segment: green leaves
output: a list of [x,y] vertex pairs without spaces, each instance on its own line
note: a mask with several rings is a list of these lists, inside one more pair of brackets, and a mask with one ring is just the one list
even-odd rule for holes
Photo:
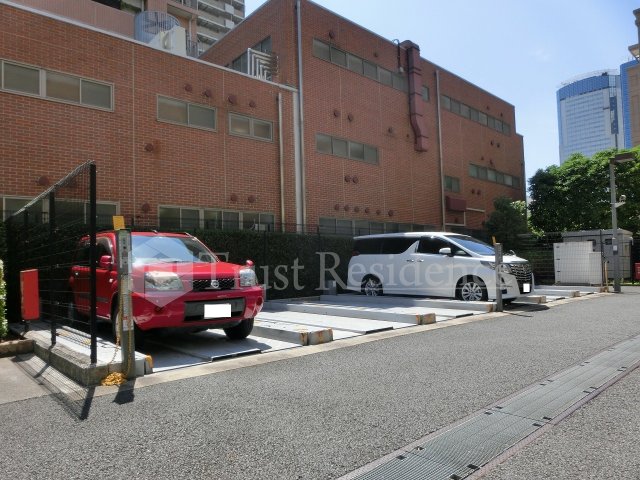
[[527,232],[526,203],[523,201],[513,201],[508,197],[500,197],[494,200],[494,210],[491,214],[485,225],[490,237],[494,236],[496,240],[504,245],[505,250],[514,249],[518,242],[518,235]]
[[[530,185],[529,190],[531,201],[529,205],[530,222],[533,229],[545,232],[556,232],[576,230],[603,229],[611,228],[611,213],[609,183],[609,160],[616,150],[605,150],[589,158],[579,154],[575,154],[561,166],[552,166],[539,170],[529,181]],[[618,227],[635,232],[640,231],[640,160],[616,166],[616,186],[618,194],[625,194],[627,198],[626,204],[618,209]]]

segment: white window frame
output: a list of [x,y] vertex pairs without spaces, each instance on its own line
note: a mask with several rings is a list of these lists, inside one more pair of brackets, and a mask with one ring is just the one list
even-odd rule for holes
[[[115,111],[114,102],[114,92],[115,88],[113,83],[73,74],[61,71],[43,68],[33,65],[6,59],[0,59],[0,91],[54,102],[111,112]],[[5,74],[5,64],[9,64],[32,69],[38,70],[38,76],[39,90],[38,94],[4,88]],[[79,95],[80,101],[78,102],[46,96],[46,78],[47,72],[63,75],[75,78],[80,80],[79,87]],[[82,85],[83,81],[91,82],[97,84],[109,87],[110,91],[110,108],[83,103],[82,96]]]
[[[156,119],[158,122],[181,126],[197,129],[210,132],[217,132],[218,123],[217,114],[217,108],[202,104],[191,102],[176,98],[170,97],[165,95],[157,94],[156,97]],[[187,119],[186,123],[179,122],[161,118],[159,112],[159,99],[162,98],[176,102],[183,103],[186,107],[187,115]],[[201,108],[212,110],[214,114],[214,128],[205,127],[198,125],[191,124],[189,117],[189,106],[192,105]]]
[[[230,135],[245,138],[250,138],[256,140],[273,143],[274,131],[274,123],[270,121],[250,116],[232,112],[229,112],[228,117],[228,130]],[[242,119],[249,120],[249,134],[236,133],[231,130],[231,122],[232,118]],[[261,137],[254,134],[255,124],[256,121],[271,125],[270,126],[270,138]]]

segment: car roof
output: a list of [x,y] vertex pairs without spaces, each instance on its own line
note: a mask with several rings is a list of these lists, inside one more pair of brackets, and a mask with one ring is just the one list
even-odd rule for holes
[[[168,232],[146,231],[132,231],[131,234],[133,236],[155,236],[170,237],[193,238],[193,235],[185,232],[178,232],[180,233],[172,232]],[[109,231],[98,232],[96,236],[103,236],[113,234],[117,232],[111,230]]]
[[445,232],[426,231],[422,232],[404,232],[381,234],[376,234],[366,235],[354,237],[354,240],[373,238],[420,238],[426,236],[436,235],[443,236],[466,236],[466,235],[453,232]]

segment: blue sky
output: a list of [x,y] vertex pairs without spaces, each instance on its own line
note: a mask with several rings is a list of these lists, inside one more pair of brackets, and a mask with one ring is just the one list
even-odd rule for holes
[[[638,33],[632,11],[640,7],[640,0],[448,0],[405,0],[401,2],[386,0],[314,0],[320,5],[388,39],[412,40],[421,47],[421,56],[516,106],[516,131],[523,136],[527,178],[531,177],[537,169],[559,163],[557,123],[556,92],[562,82],[588,72],[607,69],[618,69],[621,64],[631,59],[627,46],[638,43]],[[247,16],[266,0],[245,0]]]

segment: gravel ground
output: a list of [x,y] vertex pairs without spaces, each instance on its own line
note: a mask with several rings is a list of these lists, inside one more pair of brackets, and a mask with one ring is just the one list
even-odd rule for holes
[[[80,421],[50,396],[4,404],[0,457],[4,479],[168,478],[249,479],[328,479],[338,477],[411,442],[628,337],[640,333],[637,311],[640,304],[640,289],[628,293],[578,301],[543,310],[393,338],[249,368],[173,382],[135,390],[132,396],[96,397],[87,405],[88,419]],[[553,431],[535,444],[544,446]],[[517,478],[506,470],[502,478]],[[534,468],[535,458],[530,465],[514,469]],[[511,459],[500,470],[511,468]],[[566,424],[580,418],[576,413]]]

